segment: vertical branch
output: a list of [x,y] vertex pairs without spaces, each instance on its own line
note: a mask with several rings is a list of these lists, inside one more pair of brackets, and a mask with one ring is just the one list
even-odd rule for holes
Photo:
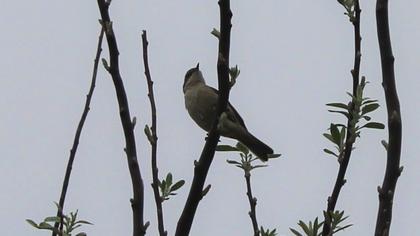
[[205,145],[201,154],[199,161],[195,162],[194,175],[193,180],[187,200],[180,218],[179,219],[175,235],[178,236],[185,236],[189,234],[198,205],[202,198],[209,189],[210,185],[203,192],[203,188],[207,175],[209,169],[213,159],[215,151],[220,135],[217,130],[217,123],[222,112],[226,110],[229,96],[230,85],[229,84],[229,58],[231,23],[232,13],[230,9],[230,0],[219,0],[220,16],[220,31],[218,57],[217,67],[218,75],[219,97],[217,108],[217,118],[210,131]]
[[352,21],[354,29],[354,43],[355,47],[354,56],[354,67],[352,71],[351,72],[353,79],[353,95],[357,94],[356,93],[357,88],[359,84],[359,80],[361,57],[361,43],[360,22],[360,15],[361,11],[359,3],[359,0],[355,0],[354,2],[354,6],[355,16],[354,20]]
[[254,236],[259,236],[260,234],[259,228],[256,215],[256,208],[257,200],[252,194],[251,184],[251,180],[250,179],[251,175],[249,171],[245,171],[245,175],[244,176],[246,180],[247,191],[247,195],[250,206],[250,210],[249,215],[251,219],[252,224],[254,233]]
[[119,53],[115,35],[114,34],[108,11],[109,3],[104,0],[97,0],[102,19],[101,23],[105,29],[106,36],[108,44],[110,61],[110,66],[106,68],[111,75],[114,85],[118,102],[120,117],[124,133],[126,146],[125,149],[131,178],[133,193],[133,198],[131,199],[131,203],[133,214],[133,236],[145,235],[147,225],[144,225],[143,213],[144,207],[144,188],[137,158],[136,145],[134,133],[133,131],[134,127],[131,119],[127,97],[121,76],[119,70]]
[[[328,198],[327,205],[327,209],[324,213],[324,223],[323,227],[322,236],[327,236],[332,234],[331,223],[331,215],[334,211],[341,189],[346,181],[345,176],[350,159],[353,147],[355,141],[354,126],[352,112],[355,108],[355,107],[352,101],[349,110],[349,116],[347,124],[347,132],[343,157],[340,163],[339,170],[333,190],[332,194]],[[361,57],[361,46],[360,23],[360,18],[361,8],[360,10],[359,0],[355,0],[354,6],[355,16],[352,21],[354,29],[354,43],[355,47],[354,56],[354,66],[351,71],[353,82],[353,96],[357,96],[356,95],[357,88],[359,84],[359,80]]]
[[151,140],[149,140],[152,149],[151,153],[152,173],[152,185],[156,206],[158,222],[158,230],[160,236],[166,236],[167,232],[165,231],[164,224],[162,204],[162,199],[159,192],[159,182],[157,162],[157,139],[158,141],[157,132],[157,121],[156,108],[153,89],[153,83],[150,72],[149,68],[148,57],[148,47],[147,34],[145,30],[143,30],[142,35],[143,57],[144,66],[145,72],[145,76],[147,81],[148,89],[148,96],[150,101],[152,117],[151,134]]
[[[93,70],[91,82],[89,91],[86,96],[86,100],[83,112],[80,120],[78,124],[72,147],[70,151],[70,154],[66,170],[59,201],[58,206],[57,216],[60,217],[60,223],[58,222],[54,223],[54,228],[58,229],[59,227],[61,233],[63,226],[63,210],[71,173],[73,164],[77,150],[82,130],[89,111],[90,109],[90,105],[93,94],[96,84],[97,71],[100,57],[102,50],[102,44],[104,32],[104,29],[102,28],[99,36]],[[51,235],[56,236],[57,234],[54,230]]]
[[387,108],[388,124],[388,130],[389,136],[387,152],[387,163],[382,187],[378,187],[379,197],[379,207],[375,232],[375,236],[388,236],[392,217],[392,211],[393,199],[398,178],[402,171],[402,167],[400,167],[400,162],[402,135],[402,126],[399,101],[395,85],[394,62],[390,37],[388,15],[388,0],[377,0],[376,7],[376,14],[378,38],[380,51],[382,71],[383,82],[382,84],[384,89]]

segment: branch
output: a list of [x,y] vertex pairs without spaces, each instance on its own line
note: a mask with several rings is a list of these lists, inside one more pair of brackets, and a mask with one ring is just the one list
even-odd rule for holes
[[252,224],[254,233],[254,236],[259,236],[260,234],[259,227],[257,222],[256,213],[256,209],[257,199],[253,197],[252,192],[251,185],[251,181],[250,179],[251,175],[249,171],[245,171],[245,175],[244,176],[246,180],[247,190],[247,195],[250,206],[250,210],[249,215],[251,219]]
[[129,111],[129,107],[125,90],[119,70],[119,53],[115,36],[113,30],[108,11],[109,3],[104,0],[97,0],[102,19],[101,23],[105,30],[110,56],[110,65],[107,69],[110,74],[111,74],[115,89],[119,107],[119,112],[125,138],[126,145],[125,150],[127,157],[128,165],[131,177],[133,192],[133,198],[131,199],[131,203],[133,214],[133,236],[145,235],[145,232],[148,224],[144,225],[143,213],[144,205],[144,188],[137,157],[135,138],[133,130],[134,128]]
[[162,199],[159,192],[159,182],[157,162],[157,139],[158,141],[157,132],[157,124],[156,120],[157,118],[156,111],[156,107],[154,98],[153,85],[149,68],[148,57],[148,47],[147,34],[145,30],[143,30],[142,35],[143,55],[143,59],[145,71],[145,75],[149,91],[148,96],[150,101],[152,117],[151,134],[151,140],[149,140],[152,148],[151,154],[152,172],[152,177],[153,181],[152,185],[156,206],[158,222],[158,230],[160,236],[166,236],[167,232],[165,231],[164,224],[162,204]]
[[[346,172],[349,162],[355,140],[354,125],[352,121],[352,112],[349,112],[349,116],[347,124],[348,129],[347,130],[344,153],[343,158],[340,162],[339,170],[333,190],[332,194],[328,198],[327,209],[324,213],[324,223],[323,227],[322,236],[327,236],[331,235],[331,215],[334,211],[342,187],[345,183],[345,176]],[[353,21],[352,21],[354,29],[355,52],[354,53],[354,66],[351,71],[353,82],[353,96],[356,96],[356,91],[359,84],[360,65],[361,59],[361,47],[360,24],[360,15],[361,11],[359,3],[359,0],[355,0],[354,6],[355,10],[355,17]],[[350,111],[353,111],[355,108],[353,102],[350,107]]]
[[387,153],[387,161],[385,174],[382,187],[378,187],[379,197],[379,207],[375,232],[375,236],[388,236],[392,217],[392,205],[397,181],[402,171],[402,167],[400,167],[401,144],[402,136],[402,127],[399,101],[395,85],[394,62],[394,57],[392,51],[389,28],[388,17],[388,0],[377,0],[376,9],[377,29],[381,60],[383,82],[382,84],[384,89],[387,108],[389,139]]
[[[58,222],[54,223],[54,228],[58,229],[59,228],[62,233],[63,225],[63,215],[62,211],[64,207],[65,199],[69,183],[71,173],[73,164],[77,150],[82,130],[90,108],[90,104],[91,100],[96,84],[97,71],[100,57],[102,51],[101,47],[104,33],[104,29],[102,28],[99,36],[94,64],[93,71],[90,88],[88,93],[86,97],[86,100],[83,112],[77,128],[72,147],[70,151],[70,154],[63,183],[57,213],[57,217],[60,217],[60,223]],[[55,231],[53,231],[52,235],[55,236],[57,235]]]
[[229,56],[231,24],[232,13],[230,9],[230,0],[219,0],[220,16],[220,33],[217,68],[218,74],[219,98],[217,106],[217,118],[214,123],[212,128],[209,133],[207,140],[200,157],[199,161],[195,163],[194,174],[193,180],[188,197],[181,216],[178,222],[175,236],[185,236],[189,234],[198,205],[202,198],[209,189],[210,185],[203,192],[203,188],[207,175],[209,169],[213,159],[215,151],[220,135],[217,130],[217,123],[222,112],[226,110],[229,96],[230,85],[229,82]]

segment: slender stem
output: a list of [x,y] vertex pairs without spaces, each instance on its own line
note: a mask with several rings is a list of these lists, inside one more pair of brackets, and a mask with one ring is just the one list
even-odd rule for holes
[[388,124],[388,130],[389,136],[387,152],[387,163],[382,187],[378,187],[379,197],[379,205],[375,232],[375,236],[388,236],[389,234],[392,217],[392,212],[393,200],[397,181],[402,171],[402,167],[400,167],[401,148],[402,138],[402,125],[399,101],[395,85],[394,60],[392,49],[389,29],[388,10],[388,0],[377,0],[376,9],[377,29],[381,60],[383,82],[382,84],[384,89],[387,108]]
[[144,66],[145,70],[145,75],[148,87],[148,96],[150,101],[152,117],[152,123],[151,128],[152,140],[150,140],[151,147],[152,149],[151,153],[152,173],[152,187],[154,195],[156,206],[157,215],[158,221],[158,230],[160,236],[166,236],[167,232],[165,231],[164,224],[162,204],[162,199],[159,192],[159,182],[157,162],[157,143],[158,139],[157,134],[157,115],[155,102],[153,88],[153,83],[150,72],[148,58],[148,45],[147,34],[145,30],[143,30],[142,35],[143,57]]
[[230,9],[230,0],[219,0],[220,16],[220,33],[217,68],[218,74],[219,97],[217,107],[217,118],[214,123],[212,128],[209,133],[207,140],[200,157],[199,161],[195,163],[194,174],[193,180],[187,200],[180,218],[177,225],[175,236],[185,236],[189,235],[194,217],[199,203],[206,192],[203,189],[208,172],[213,159],[216,147],[220,136],[216,127],[221,113],[226,110],[228,101],[230,88],[229,83],[229,56],[231,24],[232,13]]
[[[54,228],[59,228],[61,233],[63,228],[63,210],[71,173],[73,164],[77,150],[82,130],[89,111],[90,109],[90,105],[93,94],[96,84],[97,71],[100,57],[102,50],[101,44],[102,45],[104,30],[102,27],[99,37],[97,46],[96,55],[94,61],[93,71],[91,81],[89,92],[86,96],[86,100],[80,121],[79,122],[77,127],[76,132],[68,161],[64,179],[61,192],[57,214],[58,217],[60,217],[60,223],[58,222],[54,223]],[[53,231],[52,235],[55,236],[58,235]]]
[[253,228],[254,236],[259,236],[260,234],[259,228],[256,215],[256,209],[257,199],[252,195],[251,182],[251,178],[250,180],[251,175],[249,171],[245,171],[245,175],[244,176],[246,180],[247,191],[247,195],[250,206],[250,210],[249,214],[252,224]]
[[[323,227],[322,236],[328,236],[332,234],[331,223],[331,215],[334,211],[342,187],[345,183],[345,176],[350,159],[353,147],[355,140],[355,135],[353,132],[354,128],[354,124],[352,122],[352,112],[349,112],[349,116],[347,124],[347,134],[346,136],[344,154],[342,160],[340,161],[340,165],[335,184],[332,193],[328,198],[327,205],[327,209],[324,213],[324,223]],[[359,3],[359,0],[355,0],[355,4],[354,8],[355,12],[355,17],[353,21],[352,21],[354,29],[354,42],[355,46],[354,57],[354,66],[351,71],[353,82],[353,96],[356,96],[356,91],[359,84],[359,80],[361,57],[361,46],[360,23],[360,15],[361,11]],[[349,110],[353,111],[355,108],[354,104],[352,103]]]
[[136,145],[134,133],[133,131],[134,127],[131,119],[127,97],[119,69],[119,53],[116,38],[113,29],[108,10],[110,4],[104,0],[97,0],[102,20],[100,21],[105,29],[105,34],[107,39],[110,59],[110,64],[107,70],[111,75],[114,85],[118,102],[120,117],[124,133],[126,146],[125,149],[132,185],[133,193],[133,197],[131,200],[131,205],[133,213],[133,236],[145,235],[147,225],[144,225],[144,221],[143,217],[144,211],[144,187],[137,157]]

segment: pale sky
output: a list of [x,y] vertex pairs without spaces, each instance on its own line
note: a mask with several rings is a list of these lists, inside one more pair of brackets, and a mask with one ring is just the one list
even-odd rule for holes
[[[252,177],[254,195],[258,198],[257,215],[260,224],[266,228],[276,228],[280,235],[292,235],[288,227],[296,227],[299,220],[307,221],[321,215],[334,183],[338,168],[336,160],[321,150],[333,147],[322,135],[332,122],[343,122],[342,117],[327,112],[326,102],[348,102],[345,92],[351,90],[351,69],[353,65],[353,28],[344,14],[344,8],[334,0],[325,1],[291,0],[232,1],[233,21],[231,48],[231,65],[239,65],[241,74],[231,93],[230,100],[241,114],[252,133],[272,146],[283,157],[269,162],[270,167],[254,171]],[[0,219],[3,235],[49,235],[49,232],[35,230],[24,221],[27,217],[38,221],[57,212],[53,202],[58,200],[70,149],[89,86],[99,30],[97,1],[18,1],[4,0],[0,8],[0,52],[0,105],[2,112],[0,118]],[[193,174],[193,161],[200,156],[206,134],[190,118],[185,110],[182,86],[185,72],[198,62],[209,85],[216,86],[217,39],[209,33],[220,24],[217,1],[125,1],[113,0],[110,12],[120,51],[120,68],[128,96],[132,115],[137,117],[136,135],[139,161],[145,185],[145,221],[151,222],[147,235],[157,235],[155,205],[151,189],[150,148],[143,131],[144,124],[150,124],[150,109],[141,53],[141,30],[148,30],[149,55],[158,111],[159,167],[161,178],[170,170],[176,179],[185,179],[187,183],[172,200],[164,203],[165,224],[170,236],[174,234],[176,223],[184,205]],[[110,77],[101,66],[96,88],[77,154],[65,206],[66,211],[79,209],[79,217],[95,224],[81,228],[90,235],[132,235],[132,214],[129,202],[132,192],[124,149],[124,142],[114,89]],[[420,58],[420,18],[418,14],[420,1],[390,1],[390,20],[397,84],[403,120],[403,147],[401,164],[405,167],[396,189],[391,235],[414,235],[420,216],[420,197],[418,148],[420,115],[418,108],[420,85],[418,74]],[[387,130],[363,130],[352,156],[347,174],[347,184],[343,187],[336,209],[345,210],[354,226],[337,235],[373,235],[378,205],[377,185],[382,184],[386,155],[380,141],[387,138]],[[243,173],[224,161],[238,157],[234,154],[217,152],[206,183],[213,186],[199,206],[190,235],[251,235],[252,231]],[[380,100],[381,108],[372,116],[375,121],[387,123],[376,33],[375,1],[361,1],[362,15],[362,57],[361,72],[370,82],[366,90],[367,96]],[[105,43],[102,57],[109,58]],[[223,138],[222,143],[235,143]]]

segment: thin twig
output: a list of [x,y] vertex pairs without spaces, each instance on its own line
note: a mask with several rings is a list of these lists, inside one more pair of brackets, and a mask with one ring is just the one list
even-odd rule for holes
[[375,236],[388,236],[389,234],[392,217],[392,212],[393,200],[397,181],[402,171],[402,167],[400,167],[400,162],[402,138],[402,125],[399,101],[395,84],[394,61],[395,59],[393,55],[392,50],[389,28],[388,13],[388,0],[377,0],[376,9],[377,29],[381,60],[383,82],[382,84],[384,89],[387,108],[388,124],[388,131],[389,135],[388,140],[386,169],[382,187],[378,187],[379,197],[379,205],[375,232]]
[[175,236],[185,236],[189,235],[197,207],[202,198],[209,189],[210,185],[203,192],[203,186],[204,186],[208,171],[212,162],[217,144],[220,136],[216,127],[221,113],[226,110],[229,96],[230,85],[229,84],[229,58],[231,23],[232,13],[230,9],[230,0],[219,0],[220,16],[220,32],[218,56],[217,68],[218,74],[218,79],[219,97],[217,107],[217,118],[214,123],[212,128],[209,133],[207,140],[200,157],[199,161],[195,163],[194,174],[193,180],[188,197],[181,216],[178,222]]
[[245,171],[245,175],[244,176],[246,180],[247,191],[247,195],[250,206],[250,210],[249,214],[252,224],[253,228],[254,236],[259,236],[260,234],[259,228],[256,215],[256,209],[257,199],[254,197],[253,196],[251,186],[251,181],[250,179],[251,175],[249,171]]
[[149,91],[148,96],[150,101],[152,117],[151,133],[152,135],[150,142],[152,150],[151,152],[152,174],[153,183],[151,184],[153,189],[156,206],[158,222],[158,230],[160,236],[166,236],[167,232],[165,231],[164,224],[162,203],[162,199],[159,192],[159,182],[157,162],[157,143],[158,139],[157,134],[157,117],[156,108],[153,89],[153,83],[150,72],[148,60],[148,47],[147,34],[145,30],[143,30],[142,35],[143,57],[144,67],[145,71],[145,75]]
[[[65,175],[62,187],[60,198],[58,205],[57,216],[60,217],[60,223],[58,222],[54,223],[54,228],[59,228],[61,233],[63,228],[63,210],[71,173],[73,164],[77,150],[82,130],[90,108],[90,104],[96,84],[97,71],[100,57],[102,50],[102,42],[104,33],[104,29],[102,27],[99,37],[97,46],[96,55],[94,61],[92,77],[89,91],[86,96],[86,100],[80,121],[79,121],[73,143],[68,161]],[[55,236],[57,235],[55,231],[53,231],[52,235]]]
[[120,118],[123,128],[125,139],[125,148],[132,185],[133,193],[133,197],[131,200],[131,205],[133,213],[133,236],[145,235],[148,224],[144,225],[144,220],[143,216],[144,212],[144,187],[138,162],[137,157],[136,145],[134,133],[134,126],[131,119],[127,97],[119,69],[119,52],[108,10],[110,4],[104,0],[97,0],[102,20],[102,25],[105,29],[105,34],[107,39],[110,59],[110,64],[107,70],[111,75],[114,85],[118,102]]
[[[350,159],[353,147],[355,140],[355,135],[353,132],[354,128],[354,124],[351,122],[353,118],[352,116],[352,112],[349,112],[349,116],[347,124],[347,133],[345,143],[345,147],[344,151],[343,158],[340,163],[339,170],[333,190],[332,194],[328,198],[327,205],[327,209],[324,213],[324,223],[323,227],[322,236],[327,236],[331,235],[331,215],[334,211],[342,187],[345,183],[345,176]],[[361,11],[359,3],[359,0],[355,0],[355,4],[354,8],[355,12],[355,17],[353,21],[354,33],[354,42],[355,46],[354,57],[354,66],[351,71],[353,82],[353,96],[357,96],[356,95],[357,88],[359,84],[360,65],[361,59],[361,46],[360,23],[360,15]],[[352,102],[350,106],[350,111],[352,111],[356,108]]]

